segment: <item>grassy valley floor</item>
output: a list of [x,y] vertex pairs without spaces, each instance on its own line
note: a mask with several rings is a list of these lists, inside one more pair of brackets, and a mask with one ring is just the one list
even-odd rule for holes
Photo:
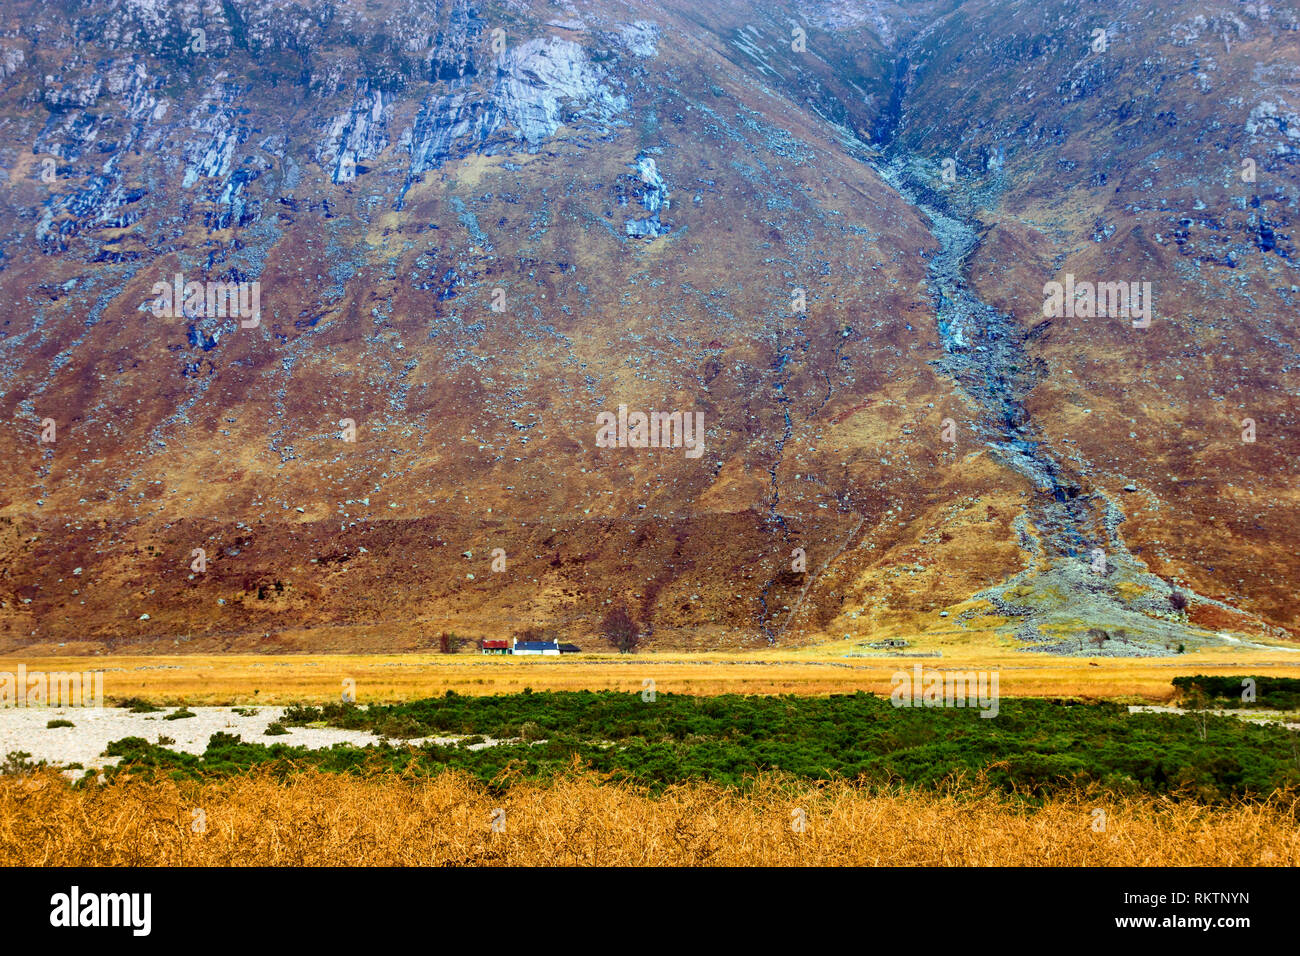
[[[1295,865],[1300,862],[1300,747],[1293,723],[1300,719],[1300,662],[1284,648],[1229,647],[1158,658],[1056,658],[953,640],[931,657],[862,657],[874,649],[834,645],[749,655],[594,655],[532,660],[471,655],[68,657],[21,661],[30,670],[105,669],[105,695],[141,718],[107,748],[106,766],[50,767],[12,755],[0,769],[0,865],[516,865],[539,864],[722,865]],[[979,708],[890,706],[891,674],[916,667],[999,674],[997,717],[981,717]],[[190,721],[185,705],[227,708],[231,717],[203,746],[172,746]],[[77,710],[49,712],[73,724],[47,733],[76,734]],[[344,680],[355,688],[357,705],[338,703]],[[1245,677],[1255,681],[1257,700],[1240,700]]]
[[384,703],[442,695],[448,689],[464,695],[510,694],[525,690],[643,690],[650,680],[659,692],[704,695],[729,693],[822,695],[860,691],[889,694],[891,675],[919,663],[928,668],[997,671],[1002,695],[1167,702],[1173,694],[1171,679],[1181,674],[1265,673],[1300,678],[1300,652],[1284,647],[1255,648],[1240,646],[1201,648],[1166,657],[1067,657],[1030,653],[959,633],[914,641],[903,656],[891,656],[845,641],[798,649],[726,654],[687,653],[583,654],[555,658],[426,653],[334,655],[136,655],[0,657],[0,670],[13,671],[20,662],[30,671],[104,670],[104,694],[111,699],[146,697],[159,703],[204,705],[321,703],[340,700],[344,680],[352,681],[357,703]]

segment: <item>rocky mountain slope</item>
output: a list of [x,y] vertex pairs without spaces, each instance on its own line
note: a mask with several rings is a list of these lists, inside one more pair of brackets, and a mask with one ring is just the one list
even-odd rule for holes
[[[327,649],[424,647],[442,629],[489,637],[540,624],[587,643],[606,608],[625,600],[659,647],[721,648],[792,643],[936,624],[996,627],[1031,649],[1072,649],[1087,627],[1124,628],[1146,654],[1225,632],[1296,634],[1296,270],[1290,224],[1296,210],[1300,48],[1296,11],[1237,3],[830,2],[306,3],[8,2],[0,11],[0,284],[15,305],[0,322],[0,649]],[[1044,314],[1045,285],[1078,281],[1151,283],[1152,319]],[[600,414],[700,413],[697,447],[604,447]],[[1185,615],[1168,603],[1175,589],[1192,598]]]

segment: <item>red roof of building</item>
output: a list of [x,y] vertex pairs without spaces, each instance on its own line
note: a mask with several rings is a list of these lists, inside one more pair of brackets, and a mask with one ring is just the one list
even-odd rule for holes
[[483,642],[483,647],[492,649],[507,648],[509,643],[505,640],[495,640],[485,639]]

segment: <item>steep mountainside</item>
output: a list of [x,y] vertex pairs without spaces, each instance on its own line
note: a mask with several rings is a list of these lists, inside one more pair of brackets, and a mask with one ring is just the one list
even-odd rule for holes
[[[1036,649],[1070,648],[1086,628],[1123,626],[1151,653],[1219,631],[1295,633],[1297,391],[1295,217],[1300,65],[1296,13],[1240,4],[1026,1],[619,2],[8,2],[0,10],[0,284],[14,306],[0,323],[0,649],[313,649],[422,647],[443,628],[478,637],[545,625],[587,643],[607,607],[624,600],[660,647],[724,648],[790,643],[940,623],[999,627]],[[1153,318],[1044,316],[1045,283],[1150,282]],[[599,416],[624,408],[703,422],[676,447],[604,447]],[[1192,596],[1186,620],[1168,604],[1175,585]]]

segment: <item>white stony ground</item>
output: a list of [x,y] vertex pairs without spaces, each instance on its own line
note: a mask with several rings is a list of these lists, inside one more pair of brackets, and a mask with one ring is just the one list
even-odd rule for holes
[[[1206,713],[1212,716],[1232,716],[1254,724],[1264,725],[1275,723],[1292,730],[1300,730],[1300,723],[1290,719],[1294,714],[1286,712],[1256,709],[1240,709],[1216,708],[1197,713]],[[1129,705],[1128,713],[1159,713],[1188,714],[1194,712],[1186,708],[1164,705]]]
[[[189,707],[195,717],[172,720],[162,719],[176,708],[167,708],[155,713],[134,713],[122,708],[0,708],[0,761],[11,752],[27,752],[32,760],[57,765],[78,763],[89,769],[115,764],[119,758],[102,756],[109,742],[136,735],[156,744],[160,736],[173,738],[167,749],[197,754],[203,753],[212,734],[220,732],[239,735],[243,741],[269,745],[277,743],[320,749],[340,743],[362,746],[380,742],[380,738],[368,732],[331,728],[290,727],[287,735],[265,736],[266,727],[284,714],[284,707],[240,708],[256,715],[244,716],[227,707]],[[47,729],[47,722],[57,719],[71,720],[75,727]]]

